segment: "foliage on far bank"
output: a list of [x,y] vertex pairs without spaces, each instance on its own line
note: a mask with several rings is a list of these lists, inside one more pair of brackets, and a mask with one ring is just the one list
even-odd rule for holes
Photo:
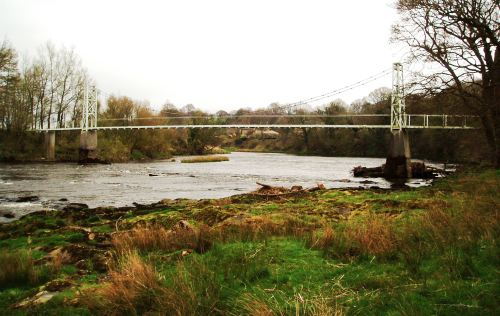
[[[0,226],[0,243],[2,271],[12,271],[8,285],[0,289],[0,310],[13,314],[37,313],[96,314],[135,314],[154,313],[184,315],[228,314],[251,315],[280,315],[431,314],[498,315],[498,243],[500,235],[500,219],[498,215],[500,173],[490,170],[477,173],[466,173],[440,180],[432,187],[403,190],[322,190],[270,197],[250,194],[215,200],[165,200],[149,206],[56,212],[30,215],[14,223]],[[39,285],[54,295],[46,304],[36,304],[29,301],[38,293]],[[31,302],[22,308],[13,308],[20,302]],[[43,278],[32,278],[44,269]]]

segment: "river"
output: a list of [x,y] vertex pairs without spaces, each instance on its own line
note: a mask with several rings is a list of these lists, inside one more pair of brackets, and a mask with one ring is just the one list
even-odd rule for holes
[[[192,199],[219,198],[252,191],[260,187],[255,182],[279,186],[301,185],[308,188],[322,183],[328,188],[355,187],[390,187],[391,183],[381,178],[370,179],[354,178],[350,170],[356,166],[376,167],[384,163],[386,159],[376,158],[361,158],[302,156],[272,153],[257,153],[235,152],[227,156],[231,159],[225,162],[199,163],[180,163],[179,157],[174,161],[158,161],[142,163],[120,163],[108,165],[80,165],[69,163],[41,164],[0,164],[0,223],[12,221],[27,213],[44,209],[56,209],[69,202],[85,203],[91,207],[104,206],[121,206],[130,205],[134,202],[143,204],[156,202],[163,199],[187,198]],[[429,181],[413,179],[406,184],[410,186],[429,185]],[[37,196],[38,201],[16,202],[18,197]],[[7,218],[1,214],[10,214]],[[68,201],[61,202],[61,198]]]

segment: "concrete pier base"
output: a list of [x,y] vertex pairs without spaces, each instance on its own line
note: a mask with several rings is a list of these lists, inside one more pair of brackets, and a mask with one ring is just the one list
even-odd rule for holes
[[399,130],[395,131],[391,131],[391,137],[389,146],[389,150],[384,169],[384,177],[391,179],[402,179],[411,178],[412,173],[411,170],[411,160],[410,147],[408,133],[404,130]]
[[92,163],[98,161],[97,154],[97,131],[82,131],[80,135],[79,159],[79,163]]
[[54,161],[55,159],[55,131],[47,131],[45,134],[45,147],[46,151],[45,153],[45,157],[47,161]]

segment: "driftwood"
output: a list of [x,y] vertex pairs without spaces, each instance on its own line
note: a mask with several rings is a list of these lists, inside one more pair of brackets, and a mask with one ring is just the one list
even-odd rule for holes
[[261,187],[256,191],[249,194],[254,196],[269,197],[282,197],[304,193],[308,192],[312,192],[325,189],[324,185],[320,183],[315,187],[305,189],[301,186],[293,186],[289,189],[282,187],[276,187],[258,182],[255,183]]
[[262,189],[269,189],[273,188],[273,186],[265,184],[258,182],[256,182],[257,185],[262,186]]

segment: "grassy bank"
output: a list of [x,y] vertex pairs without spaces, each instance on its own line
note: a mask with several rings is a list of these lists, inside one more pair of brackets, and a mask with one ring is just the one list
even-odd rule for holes
[[[432,187],[397,191],[375,190],[323,190],[274,196],[244,195],[215,200],[165,200],[153,205],[134,208],[79,210],[34,214],[14,223],[0,226],[0,312],[11,315],[37,314],[68,315],[112,314],[223,315],[363,315],[367,314],[422,315],[497,315],[500,311],[498,306],[499,286],[499,171],[484,171],[479,173],[464,173],[440,181]],[[52,296],[45,304],[38,304],[28,299]],[[26,304],[22,307],[13,307],[21,302]]]

